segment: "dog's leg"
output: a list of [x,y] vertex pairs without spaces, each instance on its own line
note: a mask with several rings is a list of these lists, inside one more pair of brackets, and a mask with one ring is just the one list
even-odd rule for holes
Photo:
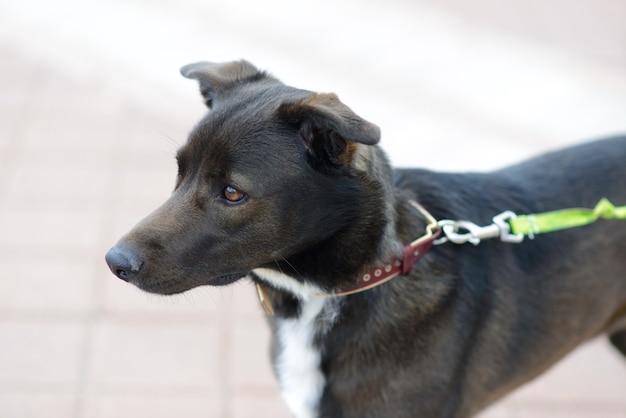
[[612,334],[609,336],[610,340],[614,347],[616,347],[626,358],[626,330],[622,330]]

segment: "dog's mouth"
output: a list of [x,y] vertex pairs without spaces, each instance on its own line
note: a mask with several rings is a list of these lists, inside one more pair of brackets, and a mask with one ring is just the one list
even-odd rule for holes
[[144,291],[157,294],[166,295],[172,295],[181,293],[203,285],[216,286],[225,286],[231,284],[244,277],[245,277],[246,273],[232,273],[207,280],[195,282],[190,282],[182,280],[166,280],[142,281],[132,281],[132,283]]
[[207,282],[208,285],[217,286],[223,286],[231,284],[242,278],[247,275],[244,273],[235,273],[226,275],[211,280],[208,284]]

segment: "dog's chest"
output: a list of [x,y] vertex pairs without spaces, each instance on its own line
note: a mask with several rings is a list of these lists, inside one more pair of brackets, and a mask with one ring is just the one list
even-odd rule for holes
[[326,382],[325,377],[320,368],[321,360],[321,351],[316,342],[317,337],[326,332],[334,322],[338,311],[337,306],[328,299],[315,297],[301,303],[301,315],[295,319],[278,319],[276,328],[280,351],[276,359],[276,370],[281,387],[282,394],[293,415],[298,418],[312,418],[318,416],[319,405]]

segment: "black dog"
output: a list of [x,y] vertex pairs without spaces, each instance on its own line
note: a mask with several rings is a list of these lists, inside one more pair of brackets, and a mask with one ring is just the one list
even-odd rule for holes
[[[257,283],[269,311],[273,305],[274,365],[286,402],[296,417],[468,417],[539,374],[583,342],[605,332],[620,351],[626,355],[626,222],[603,220],[588,226],[547,234],[516,244],[490,240],[478,246],[446,244],[428,248],[440,231],[430,219],[467,219],[483,226],[504,209],[524,214],[576,207],[591,207],[604,196],[617,205],[626,203],[626,137],[610,139],[549,154],[503,170],[482,174],[444,174],[421,170],[392,170],[379,146],[379,128],[353,113],[332,94],[317,94],[287,86],[243,60],[225,64],[195,63],[181,69],[184,76],[197,79],[210,112],[193,130],[178,154],[179,176],[171,198],[139,224],[107,254],[107,263],[117,276],[149,292],[172,294],[203,285],[225,285],[247,276]],[[405,245],[425,235],[413,248]],[[368,289],[362,292],[341,296],[336,294]]]

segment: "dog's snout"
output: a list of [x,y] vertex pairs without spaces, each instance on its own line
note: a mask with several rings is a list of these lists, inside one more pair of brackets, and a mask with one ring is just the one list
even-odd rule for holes
[[129,281],[139,273],[144,263],[136,252],[131,248],[124,246],[114,246],[106,255],[105,259],[111,271],[119,278],[125,281]]

